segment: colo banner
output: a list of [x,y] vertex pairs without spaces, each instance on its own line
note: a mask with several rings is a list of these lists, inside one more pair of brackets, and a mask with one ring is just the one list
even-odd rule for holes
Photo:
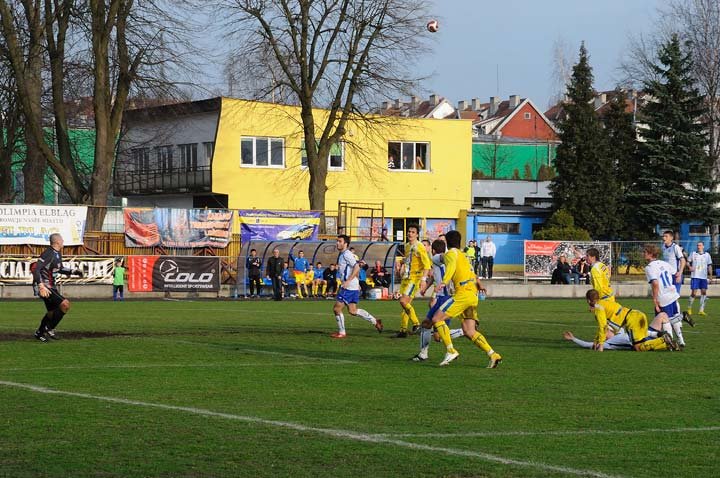
[[317,240],[317,234],[321,216],[320,212],[304,211],[280,211],[258,210],[239,210],[238,215],[241,227],[241,243],[252,240],[274,241],[279,240]]
[[0,244],[22,244],[45,245],[49,244],[49,236],[53,233],[60,233],[63,237],[65,246],[82,245],[86,221],[87,207],[83,206],[58,206],[22,205],[2,205],[0,209]]
[[530,277],[551,277],[560,256],[564,255],[572,266],[585,256],[587,249],[592,247],[597,248],[600,254],[600,261],[610,267],[612,263],[612,250],[610,242],[586,242],[564,241],[541,241],[532,240],[524,242],[524,275]]
[[[83,273],[83,277],[67,277],[59,274],[57,282],[65,284],[113,284],[114,261],[113,257],[84,256],[70,257],[65,256],[63,263],[67,269],[80,269]],[[38,257],[0,257],[0,284],[30,284],[32,280],[31,265],[36,261]]]
[[128,256],[128,289],[133,292],[194,291],[206,291],[211,292],[220,290],[220,270],[218,257],[176,256]]
[[145,247],[160,246],[178,248],[211,247],[222,248],[227,247],[231,234],[233,210],[215,209],[125,208],[123,212],[125,229],[125,242],[127,247]]

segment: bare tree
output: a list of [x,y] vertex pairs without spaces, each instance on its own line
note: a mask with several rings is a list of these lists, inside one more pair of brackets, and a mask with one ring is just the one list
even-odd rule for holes
[[551,65],[552,92],[548,107],[552,107],[563,100],[572,71],[575,56],[575,52],[568,42],[561,36],[554,41],[552,48]]
[[497,138],[491,145],[488,145],[480,151],[479,161],[484,170],[490,171],[489,179],[501,179],[501,172],[509,165],[511,158],[510,150],[506,147],[502,147],[502,145]]
[[[258,0],[225,0],[220,3],[220,12],[227,20],[227,28],[238,47],[237,57],[253,67],[251,73],[257,78],[266,78],[266,82],[258,84],[256,98],[272,99],[273,94],[283,97],[289,92],[288,102],[298,105],[310,176],[308,194],[311,209],[324,210],[328,168],[327,159],[331,147],[344,140],[348,121],[379,121],[365,114],[382,99],[408,95],[417,89],[419,79],[413,77],[408,67],[417,63],[419,55],[426,51],[429,35],[425,31],[428,2],[424,0],[280,0],[271,2]],[[316,117],[312,107],[326,107],[328,111],[326,119]],[[273,61],[254,60],[259,52],[272,52]]]
[[5,57],[0,57],[0,132],[4,133],[0,135],[0,203],[8,203],[13,201],[15,197],[15,191],[13,187],[13,158],[18,152],[18,146],[20,141],[22,116],[17,99],[17,90],[14,77]]

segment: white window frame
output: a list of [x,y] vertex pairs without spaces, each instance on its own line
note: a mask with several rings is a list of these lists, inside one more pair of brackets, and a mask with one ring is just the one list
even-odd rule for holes
[[[345,171],[345,141],[341,141],[338,143],[334,143],[340,145],[341,151],[342,167],[335,167],[331,166],[331,154],[329,151],[327,160],[328,166],[328,171]],[[301,169],[306,169],[308,168],[307,164],[303,164],[303,158],[307,158],[305,145],[304,140],[301,144]]]
[[529,112],[525,112],[524,115],[524,119],[527,120],[531,120],[532,118],[532,114]]
[[212,161],[212,159],[214,155],[215,146],[215,142],[213,141],[211,142],[203,142],[203,146],[205,155],[206,165],[210,165]]
[[[199,166],[198,155],[198,147],[197,143],[187,143],[183,144],[177,144],[180,152],[180,166],[179,170],[188,172],[193,171],[197,171]],[[188,150],[190,153],[189,157],[186,153]]]
[[132,157],[135,167],[135,171],[140,172],[149,172],[151,169],[150,148],[146,147],[139,147],[137,148],[132,148],[131,151]]
[[173,145],[163,145],[155,147],[156,160],[157,158],[158,169],[163,172],[168,173],[172,172],[175,168],[173,149]]
[[[281,137],[257,136],[242,136],[240,139],[240,159],[239,163],[242,168],[276,169],[284,169],[286,164],[285,145],[285,139]],[[257,165],[257,139],[264,139],[268,140],[268,165]],[[253,164],[245,164],[242,160],[242,142],[245,140],[252,140],[253,148]],[[272,145],[274,141],[281,141],[282,165],[272,165]]]
[[[400,168],[391,168],[386,166],[387,170],[391,172],[403,172],[426,173],[431,172],[431,145],[430,141],[410,141],[388,140],[387,152],[389,150],[391,142],[400,144],[400,158],[399,160]],[[426,155],[424,159],[426,164],[424,169],[403,169],[402,152],[406,144],[413,144],[413,166],[414,164],[414,159],[417,155],[417,145],[420,144],[426,145]]]

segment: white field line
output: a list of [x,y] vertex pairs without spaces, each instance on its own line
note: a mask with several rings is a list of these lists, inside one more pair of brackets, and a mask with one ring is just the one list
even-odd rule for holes
[[[240,347],[234,349],[239,352],[244,352],[253,354],[270,355],[284,357],[298,358],[320,362],[342,363],[349,364],[355,364],[359,363],[358,361],[317,357],[307,355],[286,353],[280,352],[262,350]],[[230,346],[235,346],[231,344],[226,345],[192,341],[151,337],[142,337],[143,340],[149,340],[174,343],[197,346],[215,348],[221,348],[226,349]]]
[[137,365],[131,364],[101,365],[73,366],[34,367],[14,368],[0,368],[0,373],[7,372],[23,372],[46,371],[77,370],[108,369],[138,369],[171,368],[226,368],[249,367],[272,367],[283,366],[281,367],[294,366],[319,365],[317,360],[312,362],[265,363],[211,364],[141,364]]
[[432,438],[475,437],[526,436],[561,436],[584,435],[627,435],[644,434],[667,433],[715,432],[720,431],[720,426],[708,426],[704,427],[688,427],[666,428],[657,428],[637,430],[568,430],[564,431],[560,430],[538,431],[498,431],[454,433],[411,433],[383,434],[383,436],[394,438]]
[[591,470],[587,470],[551,465],[540,462],[511,459],[496,455],[468,450],[433,446],[414,443],[391,438],[384,435],[368,434],[347,430],[313,427],[291,422],[264,419],[259,417],[230,414],[192,407],[177,406],[159,403],[145,402],[134,400],[58,390],[29,384],[5,381],[0,381],[0,385],[45,394],[82,398],[125,405],[182,412],[198,415],[280,428],[362,442],[388,444],[409,449],[479,459],[483,461],[512,466],[522,467],[577,476],[586,476],[598,478],[615,478],[615,476]]

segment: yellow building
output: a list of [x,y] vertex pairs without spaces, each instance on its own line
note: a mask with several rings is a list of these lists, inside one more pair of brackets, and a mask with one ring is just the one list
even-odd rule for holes
[[[233,209],[309,209],[308,189],[309,173],[305,165],[303,136],[299,107],[227,98],[214,99],[132,111],[126,117],[127,133],[122,141],[116,176],[116,192],[127,197],[130,206],[192,207],[227,207]],[[403,230],[405,222],[420,220],[422,226],[437,227],[437,221],[425,223],[425,219],[456,220],[471,203],[472,130],[470,120],[422,119],[376,116],[372,122],[355,121],[348,123],[344,140],[333,148],[328,159],[329,171],[327,179],[326,210],[337,210],[338,201],[353,203],[384,203],[384,216],[392,219],[391,230]],[[325,125],[327,110],[315,110],[317,125]]]

